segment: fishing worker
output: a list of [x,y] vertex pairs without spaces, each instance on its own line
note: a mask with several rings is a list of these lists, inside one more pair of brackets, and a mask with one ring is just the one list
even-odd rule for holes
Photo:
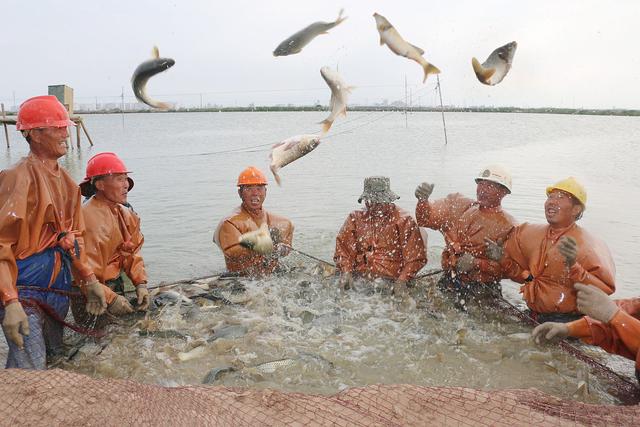
[[[267,179],[263,172],[251,165],[241,172],[237,180],[238,194],[242,202],[231,214],[221,220],[214,233],[214,242],[223,252],[227,270],[243,276],[261,276],[273,273],[280,266],[279,259],[289,253],[293,237],[294,226],[290,220],[267,211],[263,207],[267,192]],[[251,249],[252,242],[244,242],[245,246],[240,245],[240,236],[246,233],[256,231],[266,223],[274,249],[270,254],[263,254]]]
[[502,296],[500,281],[503,275],[501,265],[485,256],[485,237],[497,241],[504,241],[512,230],[516,222],[512,216],[503,210],[501,204],[504,197],[512,192],[512,178],[509,172],[499,165],[491,165],[482,170],[476,178],[476,201],[459,193],[450,194],[445,198],[433,201],[429,200],[435,185],[423,182],[416,189],[415,194],[418,201],[415,214],[418,225],[440,231],[445,238],[445,247],[442,253],[441,262],[443,273],[439,282],[439,287],[446,292],[450,292],[455,297],[457,305],[464,307],[465,302],[483,297],[496,298]]
[[336,245],[334,259],[336,266],[340,273],[340,289],[349,289],[353,284],[353,275],[356,274],[370,280],[378,278],[393,280],[393,295],[404,296],[407,292],[407,284],[427,262],[425,246],[418,226],[409,213],[396,206],[394,201],[400,198],[390,188],[390,178],[381,176],[365,177],[363,194],[358,198],[358,204],[365,200],[365,208],[351,212],[346,219],[336,238]]
[[80,190],[67,171],[56,161],[67,153],[68,126],[76,126],[70,121],[67,109],[53,96],[39,96],[26,100],[19,108],[16,126],[29,144],[29,154],[11,167],[0,173],[0,286],[2,327],[9,346],[6,368],[46,369],[46,355],[56,355],[62,351],[63,323],[68,311],[72,276],[86,297],[86,311],[96,316],[104,312],[106,305],[103,289],[87,262],[83,235],[85,226],[81,208]]
[[569,323],[547,322],[537,326],[533,331],[532,335],[538,343],[556,338],[564,338],[568,336],[578,338],[588,344],[599,346],[609,353],[614,353],[635,361],[635,371],[636,377],[640,383],[640,297],[620,300],[613,300],[598,287],[576,283],[574,286],[577,291],[577,304],[578,310],[587,316]]
[[487,256],[501,263],[506,277],[522,284],[520,291],[529,308],[531,317],[541,323],[547,321],[566,322],[578,319],[582,316],[577,307],[574,284],[578,282],[595,286],[607,294],[613,293],[615,289],[615,265],[607,245],[576,224],[583,214],[586,206],[587,194],[583,186],[574,177],[568,177],[546,188],[547,198],[544,205],[545,214],[548,224],[536,224],[524,223],[516,227],[502,247],[498,242],[487,240]]
[[[143,258],[140,253],[144,240],[140,227],[140,218],[127,202],[128,192],[133,188],[134,182],[128,175],[129,172],[124,163],[115,153],[103,152],[95,155],[87,161],[86,175],[80,186],[81,194],[89,199],[82,206],[86,226],[85,245],[90,249],[87,253],[88,262],[99,281],[104,284],[104,290],[109,313],[116,316],[134,312],[133,308],[125,297],[125,282],[130,282],[134,286],[137,297],[137,310],[145,311],[149,304],[149,293],[146,285],[147,279]],[[82,308],[72,303],[72,309],[76,320],[83,319]]]

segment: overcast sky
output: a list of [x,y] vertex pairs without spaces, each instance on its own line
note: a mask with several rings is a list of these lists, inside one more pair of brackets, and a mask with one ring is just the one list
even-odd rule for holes
[[[325,65],[338,68],[345,82],[356,87],[349,102],[357,104],[403,100],[405,75],[415,104],[436,105],[435,76],[422,85],[422,69],[417,63],[393,54],[386,46],[381,46],[372,13],[377,12],[386,17],[407,41],[426,50],[425,58],[439,67],[445,105],[542,106],[600,108],[640,108],[640,0],[605,2],[601,0],[475,1],[316,1],[304,0],[163,1],[133,0],[100,1],[3,0],[0,45],[0,100],[9,106],[35,95],[46,93],[47,85],[65,83],[74,88],[77,103],[117,102],[123,86],[127,102],[133,99],[130,80],[134,67],[149,57],[153,45],[159,46],[161,56],[175,58],[176,66],[149,81],[149,96],[186,105],[210,104],[233,105],[255,105],[328,103],[330,93],[318,71]],[[512,69],[503,82],[492,87],[479,84],[470,65],[473,55],[483,62],[494,49],[513,40],[519,42]],[[275,58],[271,53],[281,41],[314,21],[334,21],[342,7],[348,19],[325,35],[318,36],[300,54]]]

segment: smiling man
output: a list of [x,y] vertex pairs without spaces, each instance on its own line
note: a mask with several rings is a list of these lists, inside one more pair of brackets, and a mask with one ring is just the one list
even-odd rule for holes
[[[214,241],[223,251],[227,270],[247,276],[260,276],[274,272],[279,265],[279,258],[289,253],[289,248],[292,242],[294,227],[289,219],[267,212],[263,207],[267,192],[267,179],[263,172],[251,165],[241,172],[237,180],[238,194],[243,203],[230,214],[220,221],[214,234]],[[246,233],[257,231],[265,222],[269,229],[274,249],[269,255],[260,253],[240,244],[240,236]]]
[[493,241],[487,241],[487,253],[493,260],[500,260],[506,276],[519,283],[523,284],[520,289],[533,317],[541,323],[546,321],[567,322],[581,317],[576,304],[576,291],[573,286],[577,282],[595,286],[610,295],[615,289],[615,265],[607,245],[576,224],[583,214],[586,207],[587,194],[583,186],[574,177],[568,177],[546,188],[547,199],[544,206],[547,224],[533,224],[525,223],[517,227],[503,246]]

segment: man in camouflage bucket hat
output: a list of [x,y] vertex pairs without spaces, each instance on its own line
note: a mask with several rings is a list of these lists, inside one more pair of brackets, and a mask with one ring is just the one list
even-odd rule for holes
[[353,282],[353,273],[369,279],[384,278],[394,281],[393,291],[395,295],[406,295],[406,284],[427,262],[425,247],[418,226],[409,213],[397,207],[393,202],[400,197],[390,189],[390,181],[389,177],[375,176],[366,178],[364,182],[364,190],[357,202],[365,201],[365,208],[351,212],[345,221],[337,236],[334,260],[341,274],[340,285],[342,289],[349,289]]

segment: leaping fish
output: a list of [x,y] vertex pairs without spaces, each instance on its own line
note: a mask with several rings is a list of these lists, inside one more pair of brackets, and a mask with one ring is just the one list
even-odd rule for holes
[[320,72],[323,78],[331,90],[331,96],[330,103],[331,113],[326,119],[321,122],[323,134],[329,130],[337,116],[341,114],[346,116],[347,99],[353,87],[347,86],[339,74],[328,67],[325,66],[321,68]]
[[257,230],[242,234],[239,238],[239,244],[261,254],[270,254],[273,250],[273,244],[266,220]]
[[273,146],[270,156],[271,163],[270,168],[278,185],[281,185],[281,180],[278,174],[278,170],[314,150],[320,143],[320,135],[306,134],[308,135],[298,135],[287,139]]
[[132,87],[136,98],[140,101],[154,108],[164,110],[168,110],[171,106],[170,104],[162,102],[149,98],[146,92],[146,84],[149,79],[155,75],[166,70],[174,65],[175,61],[170,58],[160,58],[158,49],[155,45],[152,51],[152,59],[143,62],[136,68],[131,79]]
[[285,56],[300,53],[303,48],[319,35],[328,33],[326,32],[343,22],[348,17],[342,17],[343,9],[341,9],[337,18],[336,21],[327,23],[320,21],[313,23],[301,30],[297,32],[279,44],[277,48],[273,52],[273,56]]
[[425,82],[429,74],[437,74],[441,72],[437,67],[427,61],[422,55],[424,55],[424,50],[405,41],[402,37],[389,21],[384,16],[374,13],[373,16],[375,19],[377,28],[380,35],[380,45],[386,44],[393,53],[415,61],[423,67],[424,73],[423,83]]
[[480,64],[478,60],[474,57],[472,59],[472,65],[475,73],[479,81],[484,84],[493,86],[501,82],[510,70],[517,46],[517,42],[513,41],[496,49],[492,52],[484,63]]

